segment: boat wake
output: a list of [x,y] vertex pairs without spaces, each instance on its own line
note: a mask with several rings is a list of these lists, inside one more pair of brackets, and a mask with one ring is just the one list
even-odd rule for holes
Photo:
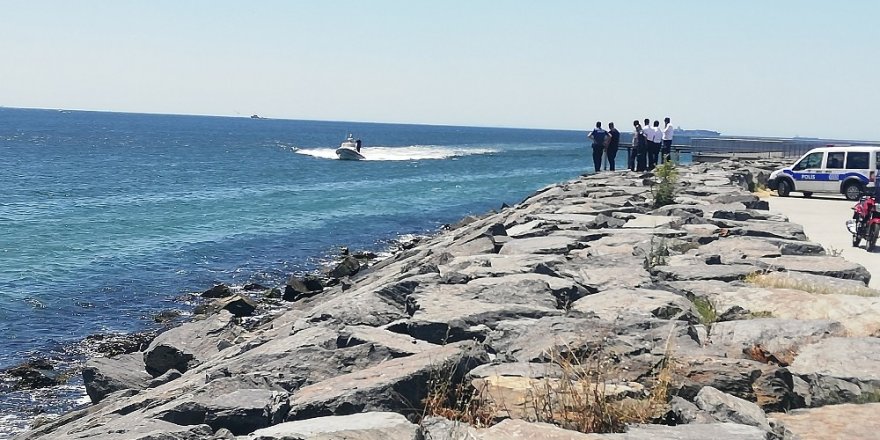
[[[372,146],[362,148],[361,153],[366,161],[400,161],[423,160],[437,160],[472,155],[491,154],[499,151],[491,148],[469,148],[426,145],[415,145],[406,147],[390,147]],[[295,148],[294,153],[324,159],[338,160],[334,148]]]

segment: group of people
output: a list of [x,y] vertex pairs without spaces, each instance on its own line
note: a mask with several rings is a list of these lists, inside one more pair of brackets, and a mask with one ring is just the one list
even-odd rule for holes
[[[637,120],[633,121],[634,130],[632,140],[632,149],[628,159],[628,168],[633,171],[649,171],[654,169],[658,163],[662,163],[671,159],[671,149],[674,130],[669,117],[665,117],[663,129],[658,120],[654,120],[652,127],[649,118],[644,119],[644,126]],[[603,130],[601,122],[596,122],[595,128],[589,133],[588,137],[592,142],[592,152],[594,167],[597,173],[602,170],[603,156],[607,159],[607,170],[615,171],[616,156],[620,145],[620,133],[615,127],[613,122],[609,123],[609,131]]]

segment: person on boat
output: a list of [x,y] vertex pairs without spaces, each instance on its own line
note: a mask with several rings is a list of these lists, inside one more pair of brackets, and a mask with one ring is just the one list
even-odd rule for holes
[[356,151],[359,152],[360,152],[362,143],[360,139],[358,139],[355,141],[356,147]]

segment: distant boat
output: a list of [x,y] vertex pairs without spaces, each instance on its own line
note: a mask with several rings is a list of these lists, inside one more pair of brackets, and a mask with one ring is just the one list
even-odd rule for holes
[[260,115],[255,114],[254,114],[249,117],[252,119],[267,119],[259,116]]
[[341,143],[340,147],[336,149],[335,153],[340,160],[362,160],[366,158],[360,153],[360,140],[355,140],[350,133],[344,142]]

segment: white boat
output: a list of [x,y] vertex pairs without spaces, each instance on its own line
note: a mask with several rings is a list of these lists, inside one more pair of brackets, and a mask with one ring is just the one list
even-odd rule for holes
[[354,139],[350,133],[344,142],[341,143],[340,147],[335,150],[336,154],[340,160],[362,160],[366,158],[358,151],[360,150],[359,141]]

